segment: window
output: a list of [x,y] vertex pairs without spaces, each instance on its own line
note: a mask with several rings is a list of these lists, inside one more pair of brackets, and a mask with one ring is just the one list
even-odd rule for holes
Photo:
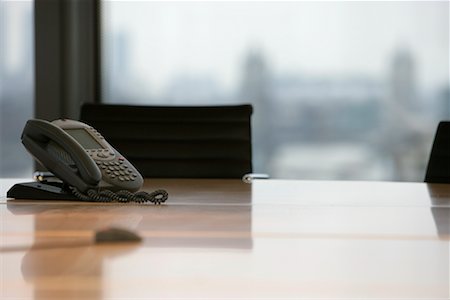
[[438,121],[449,117],[449,4],[445,2],[368,2],[364,1],[316,2],[308,1],[270,2],[208,1],[202,2],[102,1],[103,68],[103,101],[109,103],[194,105],[246,103],[253,103],[254,168],[256,172],[265,172],[276,178],[422,181],[433,137]]
[[1,156],[0,165],[0,177],[30,177],[32,170],[32,160],[20,142],[20,135],[27,119],[32,118],[34,103],[34,67],[33,18],[33,1],[0,1],[0,152]]

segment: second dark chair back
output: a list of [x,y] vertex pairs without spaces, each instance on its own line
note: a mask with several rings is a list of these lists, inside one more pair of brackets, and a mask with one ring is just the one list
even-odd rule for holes
[[430,183],[450,183],[450,121],[443,121],[439,123],[435,136],[430,155],[424,181]]
[[178,107],[172,106],[140,106],[97,104],[84,104],[81,109],[81,120],[97,129],[101,134],[139,170],[144,177],[167,178],[241,178],[244,174],[252,172],[251,125],[252,105],[194,107],[193,106]]

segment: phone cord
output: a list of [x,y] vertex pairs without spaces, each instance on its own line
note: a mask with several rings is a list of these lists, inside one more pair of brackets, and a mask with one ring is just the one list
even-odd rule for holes
[[75,196],[81,200],[85,201],[98,202],[119,202],[124,203],[133,202],[140,203],[149,202],[153,203],[157,205],[164,203],[168,198],[168,194],[166,190],[161,189],[148,193],[143,191],[134,193],[132,193],[126,190],[122,190],[117,192],[106,190],[98,191],[94,189],[89,189],[85,194],[81,192],[75,187],[69,187],[72,192]]

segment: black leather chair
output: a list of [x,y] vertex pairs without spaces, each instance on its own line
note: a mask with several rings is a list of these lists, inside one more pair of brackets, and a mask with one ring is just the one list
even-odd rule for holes
[[433,183],[450,183],[450,121],[443,121],[439,123],[431,150],[427,168],[424,182]]
[[241,178],[244,174],[252,172],[251,125],[252,105],[218,106],[142,106],[95,104],[84,104],[81,109],[80,119],[98,130],[108,141],[115,148],[131,161],[144,177],[165,178]]

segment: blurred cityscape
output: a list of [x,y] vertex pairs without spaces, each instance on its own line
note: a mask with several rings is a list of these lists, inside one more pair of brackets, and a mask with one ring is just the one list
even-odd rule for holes
[[[421,66],[412,49],[407,47],[393,47],[385,63],[386,74],[382,77],[361,73],[341,75],[314,74],[304,70],[286,73],[275,72],[277,65],[275,60],[264,47],[248,47],[241,52],[237,61],[236,87],[232,89],[225,87],[217,74],[175,72],[158,94],[152,91],[152,82],[133,69],[131,60],[133,44],[129,33],[105,29],[103,60],[103,101],[113,103],[155,104],[174,105],[203,105],[249,103],[253,104],[254,112],[252,122],[254,171],[267,173],[274,178],[359,180],[422,181],[438,120],[450,119],[450,94],[448,74],[443,80],[446,84],[425,90],[417,79]],[[0,177],[30,176],[32,169],[32,161],[20,143],[20,135],[26,120],[33,116],[33,61],[32,0],[24,3],[0,7],[0,84],[1,144]],[[442,62],[448,64],[448,58]]]
[[262,49],[250,49],[243,54],[239,88],[233,91],[227,91],[214,76],[178,75],[170,81],[160,95],[151,97],[151,82],[130,71],[129,43],[123,34],[116,34],[107,43],[116,54],[105,60],[108,70],[105,74],[104,100],[115,104],[123,102],[138,104],[175,105],[204,105],[250,103],[255,107],[252,122],[254,171],[266,173],[275,178],[290,178],[313,179],[423,181],[427,162],[435,131],[439,120],[450,119],[450,96],[448,84],[427,92],[420,90],[416,81],[417,63],[409,48],[392,49],[392,55],[387,60],[389,74],[384,78],[375,78],[362,74],[344,77],[319,77],[304,73],[276,75],[271,72],[273,68]]

